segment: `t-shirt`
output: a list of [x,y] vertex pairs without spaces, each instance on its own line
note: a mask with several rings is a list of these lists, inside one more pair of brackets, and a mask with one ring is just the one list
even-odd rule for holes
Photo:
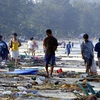
[[81,46],[81,50],[83,53],[84,57],[89,58],[90,58],[92,54],[93,57],[93,49],[94,47],[92,42],[88,40],[88,42],[83,42]]
[[95,46],[95,50],[97,53],[97,57],[100,57],[100,42],[98,42]]
[[12,46],[11,50],[14,51],[18,50],[19,48],[19,44],[18,40],[14,41],[12,39],[11,43],[12,41]]
[[57,39],[52,36],[53,37],[46,37],[44,40],[44,45],[46,50],[46,54],[55,54],[55,52],[57,48],[58,44]]
[[70,50],[71,48],[71,44],[67,44],[67,47],[66,48]]
[[34,44],[33,41],[29,40],[28,43],[28,49],[33,49]]
[[2,41],[1,43],[0,41],[0,56],[4,58],[6,57],[4,56],[7,56],[9,52],[8,47],[6,43],[7,42]]
[[0,45],[0,52],[1,52],[5,45],[3,45],[5,44],[1,42]]

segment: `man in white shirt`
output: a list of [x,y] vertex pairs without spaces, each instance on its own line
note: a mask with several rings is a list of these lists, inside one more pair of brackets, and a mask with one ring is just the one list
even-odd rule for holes
[[35,55],[34,44],[33,39],[35,38],[31,37],[27,44],[28,46],[28,50],[29,56],[31,52],[32,53],[32,57],[36,56]]

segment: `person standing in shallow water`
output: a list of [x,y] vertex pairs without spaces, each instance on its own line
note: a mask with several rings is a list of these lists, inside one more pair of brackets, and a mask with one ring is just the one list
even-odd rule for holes
[[48,64],[52,65],[51,66],[51,69],[50,76],[52,76],[53,71],[55,63],[55,52],[57,48],[58,44],[57,40],[54,36],[53,38],[52,32],[49,28],[47,31],[46,29],[46,34],[47,36],[44,40],[44,44],[43,44],[46,50],[45,53],[45,66],[47,77],[49,77]]
[[94,55],[93,52],[94,47],[93,44],[89,39],[89,38],[88,34],[84,34],[83,37],[84,41],[81,46],[81,50],[82,58],[84,59],[86,67],[86,72],[87,74],[91,74],[92,73],[91,68]]
[[98,65],[100,69],[100,39],[99,37],[99,41],[95,46],[95,50],[97,53],[98,61]]

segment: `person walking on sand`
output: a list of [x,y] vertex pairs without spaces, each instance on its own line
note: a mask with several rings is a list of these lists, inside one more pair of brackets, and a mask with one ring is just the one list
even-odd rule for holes
[[97,53],[98,61],[98,65],[100,69],[100,39],[99,37],[99,41],[95,46],[95,50]]
[[72,49],[74,46],[74,42],[72,42]]
[[94,55],[93,52],[94,47],[93,44],[89,39],[89,38],[88,34],[85,34],[83,35],[84,41],[81,45],[81,50],[82,58],[84,59],[86,66],[86,72],[88,75],[92,73],[91,68]]
[[32,57],[36,56],[35,55],[34,44],[33,40],[35,39],[32,37],[31,37],[27,44],[27,47],[29,55],[31,54],[29,53],[32,53]]
[[20,41],[17,37],[17,35],[18,34],[14,33],[11,35],[13,36],[12,39],[11,39],[9,44],[11,52],[10,51],[11,57],[11,59],[14,64],[15,62],[15,66],[19,65],[18,64],[19,52],[19,47],[21,46],[21,42]]
[[49,28],[47,31],[46,29],[46,34],[47,36],[44,40],[44,44],[42,45],[44,45],[46,50],[45,55],[45,66],[47,77],[49,77],[48,64],[52,65],[51,66],[51,69],[50,76],[52,76],[53,71],[55,63],[55,52],[57,48],[58,44],[57,40],[54,36],[53,38],[52,32]]
[[71,44],[70,43],[72,42],[68,41],[70,42],[66,45],[66,50],[68,55],[68,57],[71,51]]

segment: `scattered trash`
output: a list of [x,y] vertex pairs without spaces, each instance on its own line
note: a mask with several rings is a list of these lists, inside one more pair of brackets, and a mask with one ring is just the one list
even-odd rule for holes
[[44,79],[46,78],[42,76],[38,76],[40,77],[36,77],[38,78],[42,81],[46,80]]
[[83,84],[86,84],[88,82],[85,78],[85,80],[83,80]]
[[20,64],[24,66],[29,64],[25,62],[20,62]]
[[67,91],[71,91],[71,92],[75,90],[79,91],[80,90],[77,84],[64,84],[59,88],[63,89],[67,89]]
[[22,85],[28,89],[32,88],[32,84],[30,83],[24,83],[26,84]]
[[34,59],[37,60],[38,60],[38,56],[35,56]]
[[27,93],[26,91],[22,91],[24,92],[19,92],[15,93],[16,98],[17,97],[21,97],[28,94]]
[[61,68],[57,70],[57,73],[62,73],[62,71],[63,73],[62,68]]
[[4,95],[11,95],[13,93],[10,91],[5,91],[1,93]]
[[29,99],[34,99],[36,97],[30,96]]
[[57,81],[56,80],[55,85],[58,85],[59,83],[59,81]]
[[[39,68],[34,68],[34,66],[36,67],[40,66],[39,67],[43,66],[44,63],[44,59],[43,57],[39,57],[39,55],[36,56],[32,58],[32,57],[27,56],[27,57],[23,55],[20,60],[18,67],[18,69],[15,69],[14,65],[9,61],[2,61],[1,63],[2,69],[0,69],[1,74],[0,75],[0,99],[4,97],[4,99],[2,100],[8,100],[6,96],[7,94],[9,98],[10,97],[13,95],[16,99],[21,100],[22,97],[24,99],[22,100],[31,99],[39,98],[39,100],[41,100],[41,99],[43,95],[40,95],[40,93],[41,91],[41,94],[46,93],[50,94],[54,92],[51,91],[55,91],[54,93],[58,95],[58,91],[62,92],[69,92],[77,94],[78,93],[82,93],[80,89],[77,84],[81,79],[82,84],[86,84],[88,81],[92,82],[100,82],[100,76],[88,76],[87,74],[83,74],[81,71],[80,73],[73,71],[68,71],[62,70],[62,68],[60,65],[67,67],[71,65],[72,63],[72,60],[71,62],[61,61],[62,57],[57,57],[56,61],[57,61],[56,65],[59,67],[57,71],[56,69],[54,74],[53,72],[53,76],[51,80],[51,78],[46,78],[45,73],[45,71],[43,67],[42,67],[40,71]],[[72,64],[79,68],[81,63],[76,64],[78,63],[76,61],[76,63]],[[59,100],[57,99],[53,99],[52,97],[52,100]],[[12,68],[15,71],[11,71]],[[8,99],[11,100],[15,100],[13,99]],[[75,80],[73,79],[77,79],[77,81]],[[74,83],[72,82],[73,80],[74,82]],[[48,90],[49,92],[46,91]],[[61,94],[60,92],[59,95]],[[70,79],[72,80],[69,80]],[[40,96],[40,99],[39,97]],[[44,97],[45,99],[45,96]]]
[[32,90],[28,90],[26,91],[29,95],[31,93],[35,95],[39,92],[38,91]]
[[17,89],[21,91],[25,91],[28,90],[24,87],[20,86],[16,87],[19,88]]
[[7,74],[12,74],[25,75],[33,75],[37,74],[38,70],[39,69],[36,68],[32,69],[24,69],[16,70],[12,72],[8,72]]
[[89,75],[87,74],[82,74],[81,73],[80,78],[85,78]]
[[35,80],[36,80],[36,77],[33,77],[30,79]]
[[37,78],[36,81],[39,85],[42,85],[43,83],[44,82],[39,79],[41,78]]
[[37,85],[39,83],[37,82],[33,82],[32,85]]
[[7,63],[4,61],[3,61],[1,62],[1,66],[3,66]]

